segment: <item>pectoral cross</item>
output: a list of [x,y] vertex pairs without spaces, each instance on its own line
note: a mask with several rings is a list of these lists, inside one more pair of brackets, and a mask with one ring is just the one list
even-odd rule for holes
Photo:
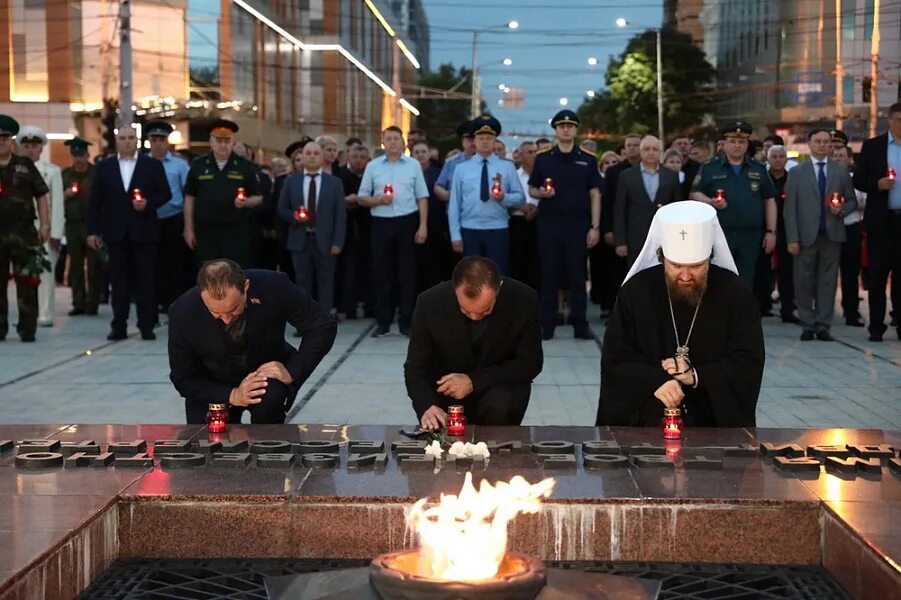
[[681,237],[684,242],[687,231],[686,233],[683,229],[680,233]]

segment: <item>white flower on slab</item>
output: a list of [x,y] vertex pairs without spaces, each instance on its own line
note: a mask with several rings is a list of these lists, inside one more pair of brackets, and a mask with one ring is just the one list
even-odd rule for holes
[[447,453],[451,456],[465,456],[465,449],[466,445],[462,442],[457,441],[452,444]]
[[425,448],[425,454],[434,456],[436,460],[440,460],[442,456],[443,452],[441,445],[437,440],[433,440],[431,444]]

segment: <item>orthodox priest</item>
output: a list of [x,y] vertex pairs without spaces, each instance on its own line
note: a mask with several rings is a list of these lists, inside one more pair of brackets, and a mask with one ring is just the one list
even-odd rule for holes
[[740,279],[714,208],[701,202],[687,201],[666,205],[656,213],[643,248],[621,288],[604,337],[601,364],[601,387],[596,425],[651,426],[660,424],[664,408],[681,408],[685,426],[753,427],[765,356],[763,336],[758,305],[752,292]]

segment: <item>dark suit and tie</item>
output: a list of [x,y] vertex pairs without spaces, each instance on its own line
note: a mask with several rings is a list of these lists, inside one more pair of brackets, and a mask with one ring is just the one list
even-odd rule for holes
[[[344,246],[346,229],[346,212],[343,185],[340,179],[321,170],[313,173],[305,172],[289,176],[282,187],[278,203],[278,214],[280,219],[289,224],[286,246],[292,257],[296,281],[303,290],[313,295],[324,310],[330,311],[333,305],[335,270],[337,255]],[[303,206],[309,218],[303,222],[296,220],[295,214]]]
[[[789,171],[785,190],[784,219],[787,245],[800,244],[800,250],[794,258],[794,288],[800,321],[805,332],[815,332],[826,338],[831,327],[837,283],[838,267],[842,245],[846,235],[843,218],[857,208],[857,199],[847,166],[827,158],[817,159],[813,157]],[[836,193],[845,198],[840,215],[832,214],[828,201]]]
[[[148,156],[138,154],[136,158],[124,159],[119,156],[107,158],[96,165],[89,206],[88,233],[92,236],[101,236],[109,252],[113,318],[110,339],[125,338],[130,301],[133,296],[136,303],[138,327],[145,339],[153,339],[153,327],[156,321],[156,306],[154,290],[154,266],[159,236],[159,222],[156,210],[170,200],[171,192],[162,163]],[[134,199],[138,194],[146,204],[143,210],[136,209]]]
[[[449,405],[462,404],[469,423],[487,425],[520,425],[527,409],[532,381],[541,371],[543,363],[538,297],[533,289],[514,279],[504,277],[491,314],[480,321],[473,321],[462,313],[451,280],[441,283],[422,293],[416,303],[404,372],[407,391],[418,417],[432,406],[438,406],[446,411]],[[474,389],[469,396],[459,401],[438,393],[436,381],[450,373],[468,374]]]
[[614,205],[614,237],[616,247],[627,246],[627,266],[631,267],[644,245],[654,215],[659,208],[669,203],[682,200],[682,193],[677,173],[661,166],[657,166],[656,190],[652,187],[653,197],[649,194],[643,173],[652,174],[643,163],[638,164],[623,171],[618,178],[616,188],[616,197]]
[[[856,160],[853,179],[855,187],[867,194],[863,225],[866,234],[869,263],[867,271],[867,283],[870,320],[869,331],[871,340],[880,342],[886,329],[885,318],[887,307],[885,290],[889,274],[892,278],[891,291],[892,308],[897,319],[901,310],[901,203],[898,189],[901,183],[901,135],[892,136],[891,131],[864,142]],[[880,181],[887,178],[889,168],[894,168],[896,178],[890,189],[880,189]],[[890,199],[894,193],[897,202],[893,206]],[[895,157],[894,164],[889,164],[889,156]],[[901,325],[896,330],[901,340]],[[898,118],[890,110],[890,118]]]
[[[284,273],[261,270],[248,270],[243,273],[250,282],[246,294],[246,303],[237,328],[223,325],[206,307],[196,286],[172,303],[169,312],[169,348],[170,378],[178,392],[184,397],[188,423],[204,423],[209,404],[227,404],[233,389],[239,385],[244,377],[269,361],[281,362],[294,380],[289,386],[275,379],[268,379],[262,402],[249,407],[252,423],[282,423],[300,388],[331,348],[337,332],[337,323],[305,293],[292,283]],[[284,340],[287,323],[303,334],[301,344],[296,349]],[[244,408],[230,406],[230,422],[239,422]]]

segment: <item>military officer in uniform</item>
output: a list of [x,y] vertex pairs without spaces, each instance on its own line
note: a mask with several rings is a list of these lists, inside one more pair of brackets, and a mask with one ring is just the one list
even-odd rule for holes
[[[72,294],[72,309],[68,312],[69,316],[88,315],[97,315],[100,293],[100,257],[97,251],[87,245],[87,224],[90,195],[94,174],[94,166],[89,162],[88,147],[92,143],[76,137],[63,143],[68,147],[74,164],[62,171],[65,220],[65,234],[68,254],[70,261],[68,281]],[[87,280],[85,280],[85,270],[87,270]]]
[[[10,116],[0,114],[0,272],[9,272],[10,265],[15,276],[18,310],[18,334],[23,342],[35,342],[38,308],[37,284],[27,269],[33,258],[32,249],[40,248],[50,237],[50,217],[48,203],[48,188],[34,164],[29,158],[12,154],[13,143],[12,139],[19,131],[19,124]],[[5,339],[8,329],[8,303],[6,292],[0,294],[0,341]],[[35,228],[35,205],[40,226]]]
[[740,277],[753,289],[759,252],[761,246],[768,255],[774,250],[776,239],[777,211],[775,200],[776,190],[765,166],[747,155],[748,141],[753,130],[747,122],[736,121],[723,126],[721,136],[724,141],[723,152],[703,165],[693,183],[691,199],[711,204],[718,212],[718,218],[723,229]]
[[594,339],[594,335],[587,323],[586,267],[588,250],[596,246],[600,238],[601,198],[600,194],[601,178],[595,157],[576,146],[575,141],[579,119],[575,112],[561,109],[550,121],[556,132],[557,144],[546,150],[538,153],[529,182],[528,194],[540,200],[537,222],[541,277],[540,294],[543,339],[553,339],[556,322],[558,301],[558,288],[568,289],[570,293],[570,319],[576,339]]
[[[16,141],[24,156],[32,160],[49,189],[48,204],[51,225],[50,238],[44,245],[51,266],[40,274],[41,283],[38,289],[38,325],[44,327],[52,327],[55,305],[55,293],[56,283],[54,273],[54,267],[59,257],[59,247],[64,233],[63,192],[61,170],[57,165],[40,158],[48,139],[45,132],[37,126],[27,125],[20,128]],[[36,220],[35,227],[40,225]]]
[[188,246],[196,251],[196,258],[199,264],[218,258],[228,258],[246,268],[250,265],[252,238],[252,209],[262,204],[262,196],[255,165],[233,152],[238,125],[222,118],[212,122],[210,133],[211,154],[195,159],[191,166],[184,191],[184,238]]

